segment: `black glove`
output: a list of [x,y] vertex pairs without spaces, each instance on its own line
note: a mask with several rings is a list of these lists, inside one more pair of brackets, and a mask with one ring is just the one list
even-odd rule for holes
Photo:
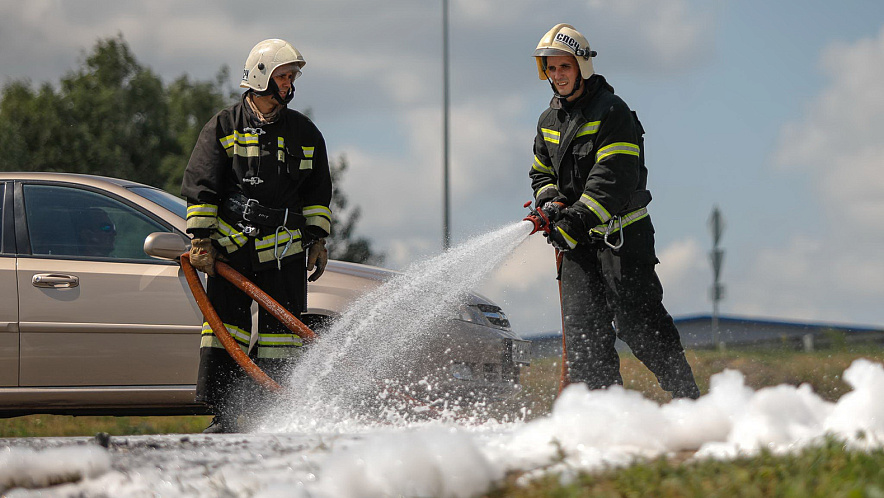
[[579,211],[571,206],[558,211],[558,220],[552,223],[550,231],[547,237],[547,241],[560,251],[569,251],[575,249],[580,243],[584,243],[588,241],[588,230]]
[[566,206],[563,202],[557,201],[549,201],[544,204],[540,209],[544,212],[551,223],[553,223],[562,219],[564,208],[565,210]]
[[553,187],[551,187],[544,190],[535,200],[534,204],[535,208],[543,206],[549,202],[558,202],[565,203],[566,201],[565,196],[561,195],[557,189]]

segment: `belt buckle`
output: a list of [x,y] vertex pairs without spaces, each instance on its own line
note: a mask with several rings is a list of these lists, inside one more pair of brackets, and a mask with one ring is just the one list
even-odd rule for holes
[[242,217],[244,221],[248,221],[250,222],[254,220],[251,217],[253,210],[253,206],[259,205],[258,201],[252,198],[248,198],[245,203],[243,208]]

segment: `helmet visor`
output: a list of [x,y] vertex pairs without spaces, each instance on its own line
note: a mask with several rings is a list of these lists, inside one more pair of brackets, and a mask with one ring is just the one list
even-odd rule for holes
[[575,53],[564,50],[553,48],[544,47],[546,48],[537,48],[532,56],[537,57],[560,56],[574,56]]
[[288,73],[292,73],[292,81],[298,79],[301,75],[301,65],[297,63],[289,63],[280,66],[273,70],[271,77],[276,77]]

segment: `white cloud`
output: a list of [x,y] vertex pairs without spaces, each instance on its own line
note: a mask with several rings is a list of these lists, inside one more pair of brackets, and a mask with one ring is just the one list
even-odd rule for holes
[[788,124],[781,134],[778,151],[775,156],[776,163],[782,167],[798,169],[809,173],[815,181],[818,197],[830,218],[830,234],[840,236],[872,230],[884,231],[884,219],[879,214],[884,211],[884,84],[884,28],[876,38],[861,40],[852,45],[837,42],[826,49],[821,57],[821,67],[830,80],[829,85],[809,104],[806,116],[802,121]]
[[789,240],[788,245],[760,250],[750,271],[736,282],[731,306],[742,314],[758,315],[793,319],[853,322],[866,322],[873,313],[877,313],[884,290],[884,259],[867,257],[872,252],[867,245],[842,245],[827,237],[812,237],[797,235]]
[[816,198],[825,213],[813,234],[794,234],[786,245],[760,251],[749,274],[745,277],[737,308],[743,311],[791,318],[857,321],[872,320],[880,306],[880,297],[884,292],[884,261],[878,249],[884,245],[884,129],[884,28],[876,37],[863,39],[851,44],[841,42],[830,45],[821,56],[821,68],[830,81],[809,104],[803,120],[787,124],[783,129],[774,160],[785,171],[797,171],[809,178],[816,191]]
[[[598,22],[591,24],[592,28],[606,35],[611,35],[610,28],[625,29],[635,37],[637,43],[633,46],[634,52],[630,54],[658,70],[672,71],[694,66],[711,55],[712,17],[708,10],[709,6],[682,0],[588,0],[587,4],[598,19],[604,19],[604,23]],[[589,43],[593,47],[593,39]]]
[[[711,303],[707,297],[712,280],[708,256],[704,251],[698,241],[692,238],[677,241],[664,248],[658,248],[658,258],[660,262],[656,269],[664,289],[664,303],[671,314],[709,313],[711,309]],[[697,303],[705,303],[709,305],[697,310]]]

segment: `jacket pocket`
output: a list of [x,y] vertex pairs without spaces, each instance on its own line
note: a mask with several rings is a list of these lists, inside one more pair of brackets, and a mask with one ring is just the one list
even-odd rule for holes
[[588,158],[594,161],[594,141],[591,139],[581,143],[577,143],[572,146],[572,153],[576,162],[580,162],[584,161]]
[[297,150],[293,150],[292,154],[299,158],[298,167],[299,170],[312,170],[313,165],[313,161],[314,147],[310,146],[300,146]]
[[277,159],[285,164],[291,178],[297,181],[302,176],[303,164],[306,159],[300,147],[298,146],[290,146],[286,145],[279,148]]

